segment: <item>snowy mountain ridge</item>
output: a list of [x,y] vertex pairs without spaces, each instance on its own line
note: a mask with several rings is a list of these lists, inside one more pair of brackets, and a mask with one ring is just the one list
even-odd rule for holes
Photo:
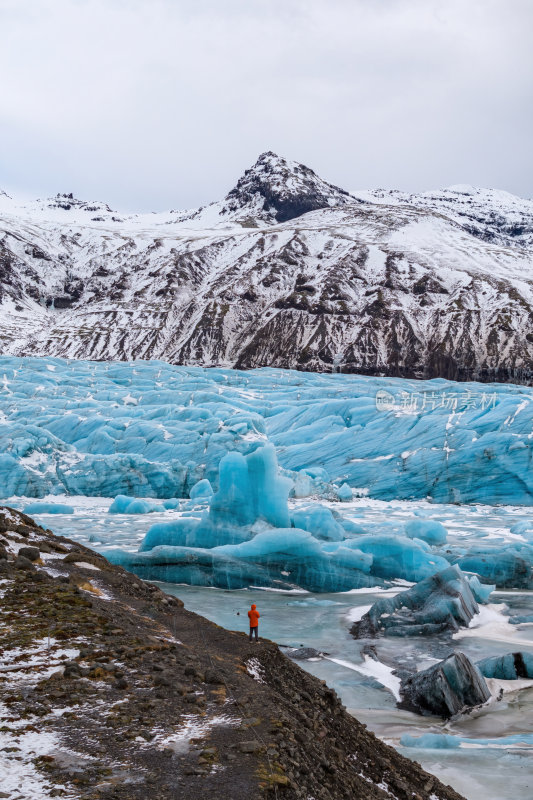
[[457,187],[416,195],[393,191],[347,192],[322,180],[311,169],[268,152],[261,155],[223,200],[196,210],[146,214],[119,214],[103,202],[84,202],[68,194],[24,204],[0,194],[0,334],[3,354],[106,359],[159,358],[172,363],[243,367],[273,366],[322,371],[336,370],[403,377],[530,381],[533,367],[533,203],[499,191]]
[[441,190],[414,194],[393,190],[377,190],[354,192],[355,197],[370,202],[391,205],[411,205],[444,214],[455,221],[473,235],[486,241],[516,247],[533,248],[533,200],[523,199],[503,190],[480,188],[467,185],[454,185]]

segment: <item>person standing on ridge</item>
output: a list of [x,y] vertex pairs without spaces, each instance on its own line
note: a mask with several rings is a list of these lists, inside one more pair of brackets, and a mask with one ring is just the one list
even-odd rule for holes
[[251,643],[253,636],[255,636],[255,641],[258,642],[258,622],[260,615],[256,608],[256,604],[252,604],[251,608],[248,612],[248,615],[250,623],[249,639]]

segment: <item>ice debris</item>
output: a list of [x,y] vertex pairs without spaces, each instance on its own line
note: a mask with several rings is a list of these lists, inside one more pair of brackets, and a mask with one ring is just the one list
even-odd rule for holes
[[353,492],[351,488],[347,483],[343,483],[336,491],[337,496],[339,500],[346,502],[353,500]]
[[447,530],[440,522],[433,520],[415,519],[407,522],[405,526],[405,532],[408,537],[422,540],[431,545],[437,546],[445,544],[447,540]]
[[118,495],[108,509],[108,513],[119,514],[142,514],[165,511],[166,507],[164,504],[151,501],[140,498],[136,498],[124,495]]
[[211,498],[214,492],[210,482],[206,479],[202,479],[195,484],[191,489],[189,495],[191,500],[205,500]]
[[494,738],[470,738],[447,734],[427,733],[417,737],[407,734],[401,736],[400,745],[404,747],[426,749],[454,749],[464,747],[481,747],[516,750],[533,748],[533,734],[516,734]]
[[[498,545],[486,545],[473,544],[468,548],[468,552],[454,559],[460,568],[465,571],[476,573],[481,580],[494,584],[499,588],[521,588],[528,589],[533,588],[533,545],[522,543],[508,543],[504,546]],[[448,552],[452,559],[456,548],[451,548]]]

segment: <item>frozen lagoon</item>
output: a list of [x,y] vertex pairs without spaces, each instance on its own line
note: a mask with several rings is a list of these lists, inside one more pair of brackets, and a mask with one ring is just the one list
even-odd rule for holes
[[[354,640],[348,632],[352,622],[360,617],[384,590],[361,590],[339,593],[282,592],[247,589],[234,591],[164,584],[165,590],[182,598],[187,607],[228,628],[247,630],[246,612],[251,602],[257,602],[261,613],[261,634],[283,645],[312,647],[330,655],[317,661],[300,661],[302,666],[328,682],[339,693],[348,709],[379,735],[462,792],[470,800],[512,800],[529,797],[533,771],[533,689],[527,688],[504,694],[504,698],[475,713],[446,722],[436,718],[422,717],[396,708],[394,691],[397,686],[389,665],[429,666],[447,655],[455,645],[474,660],[518,650],[533,652],[533,624],[510,624],[509,617],[533,615],[533,591],[509,590],[496,591],[468,630],[460,631],[456,638],[437,637],[381,638],[375,642],[379,663],[362,656],[364,642]],[[501,543],[518,541],[511,528],[530,519],[528,508],[519,507],[437,505],[426,502],[385,502],[362,498],[342,505],[342,513],[372,531],[386,526],[398,531],[420,510],[430,519],[443,523],[448,531],[448,541],[451,545],[482,539]],[[36,519],[59,534],[66,535],[104,553],[118,546],[135,553],[151,525],[180,517],[179,509],[136,516],[107,513],[112,498],[54,497],[48,499],[74,506],[75,515],[36,515]],[[443,733],[475,740],[495,740],[491,745],[465,742],[458,748],[400,747],[400,739],[407,734],[417,737],[427,733]],[[11,498],[10,504],[22,509],[27,501],[23,498]],[[307,500],[290,500],[291,509],[306,505]],[[406,587],[400,585],[384,591],[390,594]],[[322,501],[326,505],[337,508],[342,504]]]

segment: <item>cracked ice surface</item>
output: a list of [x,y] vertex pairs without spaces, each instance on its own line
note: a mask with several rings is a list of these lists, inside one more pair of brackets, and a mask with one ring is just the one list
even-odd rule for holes
[[0,395],[0,496],[42,497],[59,493],[113,497],[119,494],[157,498],[188,497],[192,486],[205,477],[216,487],[219,460],[230,449],[247,455],[267,440],[275,444],[280,466],[339,486],[343,484],[379,499],[432,497],[435,501],[533,504],[533,478],[530,468],[533,433],[533,389],[506,384],[456,383],[439,379],[426,382],[339,374],[317,374],[268,368],[245,371],[227,369],[172,366],[159,361],[115,362],[68,361],[63,359],[0,357],[2,388]]

